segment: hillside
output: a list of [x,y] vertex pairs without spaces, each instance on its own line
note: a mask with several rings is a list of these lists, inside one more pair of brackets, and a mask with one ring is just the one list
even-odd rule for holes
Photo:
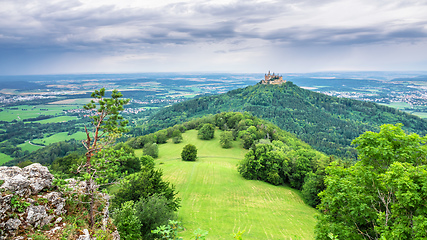
[[195,117],[227,111],[246,111],[258,117],[271,121],[283,129],[294,134],[318,150],[328,154],[344,157],[356,157],[356,151],[351,145],[351,141],[365,131],[378,131],[380,125],[387,124],[404,123],[404,131],[417,133],[423,136],[427,133],[427,121],[413,115],[388,107],[370,102],[366,102],[342,98],[333,97],[303,89],[289,81],[280,86],[264,85],[259,84],[235,90],[219,95],[202,97],[175,104],[160,111],[149,119],[143,130],[146,134],[184,122]]
[[[285,186],[276,186],[260,181],[246,180],[237,172],[236,165],[244,156],[247,151],[241,147],[241,141],[233,141],[233,147],[229,149],[222,149],[219,143],[219,136],[221,131],[217,130],[214,139],[208,141],[197,139],[197,130],[191,130],[183,133],[183,142],[174,145],[169,138],[168,143],[159,145],[159,157],[156,161],[156,167],[163,169],[165,178],[176,186],[179,196],[182,200],[181,207],[178,212],[178,219],[184,224],[185,230],[178,235],[186,239],[192,239],[193,231],[199,228],[209,231],[206,239],[232,239],[232,233],[244,230],[243,239],[314,239],[314,226],[316,222],[314,218],[315,210],[304,203],[298,191]],[[180,158],[181,149],[189,142],[197,146],[199,159],[195,162],[183,162]],[[137,154],[141,155],[143,150],[136,150]]]

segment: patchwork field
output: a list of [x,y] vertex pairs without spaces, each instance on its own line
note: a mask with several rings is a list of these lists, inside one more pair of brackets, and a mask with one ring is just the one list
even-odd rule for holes
[[46,137],[42,139],[34,139],[32,142],[36,144],[40,144],[49,145],[49,144],[72,139],[81,140],[85,138],[86,134],[83,132],[78,132],[69,136],[67,132],[61,132],[48,137]]
[[0,166],[5,163],[13,159],[13,158],[6,154],[0,152]]
[[17,121],[26,119],[31,118],[35,118],[41,115],[49,115],[62,114],[64,110],[72,109],[76,106],[68,105],[38,105],[34,106],[26,105],[20,105],[15,107],[0,108],[4,110],[0,113],[0,121],[9,121],[17,120]]
[[41,148],[43,148],[43,146],[35,145],[37,144],[33,143],[32,144],[27,141],[28,142],[26,142],[22,144],[16,145],[19,147],[24,151],[29,150],[27,151],[31,152],[35,151]]
[[[182,200],[178,214],[179,220],[184,224],[185,230],[179,234],[185,239],[192,239],[194,230],[200,228],[209,231],[208,239],[232,239],[232,232],[245,231],[242,239],[314,239],[315,216],[316,210],[306,205],[300,196],[298,191],[285,186],[274,186],[263,182],[246,180],[239,175],[236,169],[237,164],[247,151],[239,146],[240,142],[235,142],[232,149],[222,149],[219,144],[219,135],[220,131],[216,131],[216,138],[210,141],[204,141],[197,139],[197,131],[192,130],[183,134],[184,141],[179,144],[168,143],[159,145],[159,157],[156,161],[158,167],[164,169],[164,178],[174,184],[179,192],[179,196]],[[183,146],[189,143],[197,146],[199,159],[195,162],[182,162],[180,156]],[[138,149],[137,154],[142,156],[142,151]]]

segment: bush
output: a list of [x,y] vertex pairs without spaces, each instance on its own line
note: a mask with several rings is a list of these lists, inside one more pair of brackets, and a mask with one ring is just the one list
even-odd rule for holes
[[141,200],[135,204],[136,216],[140,220],[142,225],[141,230],[141,234],[143,235],[143,239],[154,239],[153,233],[150,231],[162,225],[166,225],[169,220],[175,219],[175,215],[173,210],[168,207],[172,202],[161,195],[156,194],[145,198],[141,198]]
[[199,129],[198,133],[198,137],[203,140],[209,140],[214,138],[214,134],[215,128],[212,124],[208,123],[206,123]]
[[115,208],[120,206],[124,203],[131,200],[135,202],[140,200],[142,198],[146,198],[155,194],[163,195],[167,199],[169,200],[169,208],[174,211],[178,209],[179,205],[180,199],[176,197],[175,187],[168,182],[163,180],[162,179],[162,171],[158,169],[143,168],[140,172],[135,173],[128,176],[123,179],[117,192],[112,200],[114,209]]
[[141,237],[140,230],[141,232],[142,223],[136,215],[136,211],[134,207],[134,201],[127,201],[121,205],[121,209],[114,214],[114,222],[120,234],[121,239],[127,240],[128,239],[132,240],[133,239],[140,239]]
[[155,165],[153,157],[152,157],[148,155],[143,155],[140,159],[140,161],[141,167],[145,167],[151,169],[153,169]]
[[185,161],[196,161],[197,157],[197,150],[196,146],[191,144],[187,144],[183,149],[181,153],[182,160]]

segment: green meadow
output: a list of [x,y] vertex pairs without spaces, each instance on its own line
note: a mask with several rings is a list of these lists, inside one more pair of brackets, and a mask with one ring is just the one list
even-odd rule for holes
[[35,122],[39,123],[44,124],[50,123],[67,122],[72,120],[76,120],[79,119],[75,116],[58,116],[60,117],[55,117],[38,121]]
[[[181,207],[178,212],[178,217],[185,229],[179,233],[183,239],[193,239],[193,231],[199,228],[209,231],[207,239],[233,239],[232,234],[244,230],[243,239],[314,239],[314,228],[316,221],[314,216],[317,211],[304,203],[298,191],[286,186],[274,186],[260,181],[246,180],[239,175],[236,168],[238,161],[243,158],[247,150],[240,147],[240,142],[234,142],[234,146],[230,149],[224,149],[220,147],[219,140],[220,131],[216,131],[216,136],[213,140],[207,141],[197,139],[197,130],[191,130],[183,134],[184,141],[179,144],[168,143],[159,145],[159,158],[155,160],[158,167],[164,170],[164,178],[175,185],[179,196],[182,200]],[[197,146],[199,159],[195,162],[181,162],[180,155],[183,147],[189,143]],[[142,150],[136,150],[137,155],[142,155]]]
[[46,137],[42,139],[34,139],[32,142],[35,144],[40,144],[49,145],[49,144],[72,139],[81,140],[85,138],[86,136],[87,135],[83,132],[78,132],[71,135],[68,135],[68,132],[61,132],[59,133],[53,134],[52,136]]
[[17,120],[17,121],[30,118],[34,118],[43,115],[53,115],[62,114],[64,110],[72,109],[77,107],[70,105],[39,105],[35,106],[23,105],[18,105],[20,106],[1,108],[3,111],[0,112],[0,121],[10,121]]
[[12,160],[14,159],[10,156],[6,154],[0,152],[0,166],[5,163],[11,160]]
[[35,151],[41,148],[43,148],[43,146],[36,145],[30,144],[27,140],[25,143],[17,145],[19,147],[24,151],[29,150],[27,151],[31,152]]

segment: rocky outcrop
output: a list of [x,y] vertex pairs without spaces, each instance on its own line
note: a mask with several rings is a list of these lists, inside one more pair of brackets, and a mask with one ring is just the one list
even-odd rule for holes
[[36,163],[22,169],[18,167],[0,167],[0,239],[7,239],[13,237],[19,228],[33,228],[42,227],[48,224],[59,224],[62,220],[61,215],[66,213],[65,206],[65,200],[60,192],[48,192],[52,186],[53,176],[47,169],[48,168]]
[[47,167],[45,167],[38,163],[34,163],[22,169],[18,167],[0,167],[0,180],[3,180],[4,182],[0,187],[6,190],[8,190],[22,197],[27,197],[27,196],[36,194],[42,190],[46,188],[50,188],[52,185],[53,175],[49,171]]

